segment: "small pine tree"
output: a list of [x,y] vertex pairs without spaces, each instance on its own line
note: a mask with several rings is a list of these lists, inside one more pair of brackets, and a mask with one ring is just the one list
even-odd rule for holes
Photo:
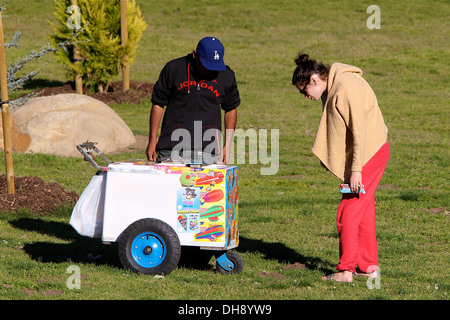
[[[64,51],[59,51],[58,55],[62,63],[68,67],[68,76],[71,80],[77,72],[81,75],[84,85],[89,87],[90,92],[96,91],[108,84],[119,73],[124,62],[124,56],[128,57],[127,62],[131,65],[137,53],[138,44],[147,25],[143,19],[139,8],[134,0],[127,1],[128,44],[124,47],[121,43],[120,32],[120,0],[78,0],[76,10],[71,10],[71,0],[54,0],[56,22],[50,22],[55,33],[49,38],[52,44],[60,43],[63,39],[67,39],[79,27],[85,28],[83,32],[78,35],[77,40],[82,41],[78,45],[80,51],[81,61],[74,61],[74,46]],[[80,25],[75,24],[73,19],[80,19],[75,21]]]

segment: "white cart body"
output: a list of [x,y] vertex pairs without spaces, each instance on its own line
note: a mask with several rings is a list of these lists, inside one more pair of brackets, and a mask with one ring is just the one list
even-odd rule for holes
[[168,163],[157,164],[140,161],[141,162],[119,162],[111,163],[105,168],[106,174],[102,236],[102,242],[116,242],[123,231],[135,221],[145,218],[153,218],[161,220],[169,225],[176,231],[181,245],[222,250],[227,250],[238,246],[238,179],[237,166],[213,165],[197,167],[191,167],[184,164]]

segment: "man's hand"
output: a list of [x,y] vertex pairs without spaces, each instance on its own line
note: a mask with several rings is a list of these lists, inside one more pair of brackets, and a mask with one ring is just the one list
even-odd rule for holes
[[157,142],[149,141],[146,151],[147,159],[150,161],[155,161],[157,160],[156,143]]
[[237,121],[237,109],[234,109],[227,112],[226,111],[224,116],[225,138],[225,142],[222,151],[218,160],[219,164],[225,164],[229,161],[230,157],[230,147],[232,143],[233,136]]
[[160,123],[164,112],[163,108],[157,105],[153,105],[150,113],[149,128],[149,142],[146,150],[146,154],[149,161],[156,161],[157,157],[156,147],[157,143],[157,134]]
[[218,160],[218,163],[221,164],[226,165],[229,160],[230,156],[230,152],[228,147],[226,146],[224,146]]

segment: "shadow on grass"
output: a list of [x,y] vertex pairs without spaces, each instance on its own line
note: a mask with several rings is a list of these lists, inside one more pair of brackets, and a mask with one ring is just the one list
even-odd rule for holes
[[334,265],[317,257],[310,257],[299,254],[294,249],[287,247],[284,243],[266,242],[262,240],[251,239],[240,236],[239,239],[239,247],[234,250],[240,252],[260,252],[263,256],[263,258],[270,260],[275,260],[280,263],[290,264],[299,263],[303,264],[308,269],[321,271],[325,273],[329,272],[334,269]]
[[[62,243],[43,241],[25,244],[23,250],[34,260],[42,262],[64,263],[62,262],[85,263],[92,263],[96,265],[105,265],[122,268],[118,255],[117,243],[113,243],[109,245],[102,244],[101,239],[94,239],[80,235],[68,224],[63,222],[47,221],[37,218],[20,218],[9,222],[14,227],[25,231],[36,232],[57,238],[67,242]],[[328,272],[332,266],[330,262],[324,261],[319,258],[313,257],[307,257],[299,254],[294,250],[281,243],[266,242],[262,240],[251,239],[241,236],[239,246],[233,251],[242,252],[260,252],[265,259],[272,260],[288,264],[301,263],[307,268],[313,270],[319,270],[323,272]],[[203,252],[195,247],[183,247],[182,258],[178,266],[183,266],[203,270],[208,267],[207,265],[209,258],[207,252]],[[189,263],[185,262],[188,259]]]
[[49,87],[56,87],[63,86],[65,83],[61,81],[54,80],[42,79],[37,78],[32,80],[24,85],[23,89],[29,89],[33,90],[46,88]]
[[94,239],[80,235],[67,223],[51,221],[47,221],[36,218],[21,218],[9,222],[14,227],[26,231],[36,232],[54,237],[70,243],[60,243],[47,241],[43,241],[25,244],[23,250],[34,260],[44,262],[49,262],[60,263],[64,262],[85,263],[92,263],[98,265],[105,265],[122,267],[118,256],[116,244],[106,245],[102,244],[101,239]]

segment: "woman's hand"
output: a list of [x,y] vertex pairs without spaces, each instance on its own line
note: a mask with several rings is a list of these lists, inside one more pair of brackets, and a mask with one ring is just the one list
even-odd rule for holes
[[362,174],[361,172],[353,171],[350,178],[350,188],[352,192],[353,193],[357,193],[363,188],[362,179]]

